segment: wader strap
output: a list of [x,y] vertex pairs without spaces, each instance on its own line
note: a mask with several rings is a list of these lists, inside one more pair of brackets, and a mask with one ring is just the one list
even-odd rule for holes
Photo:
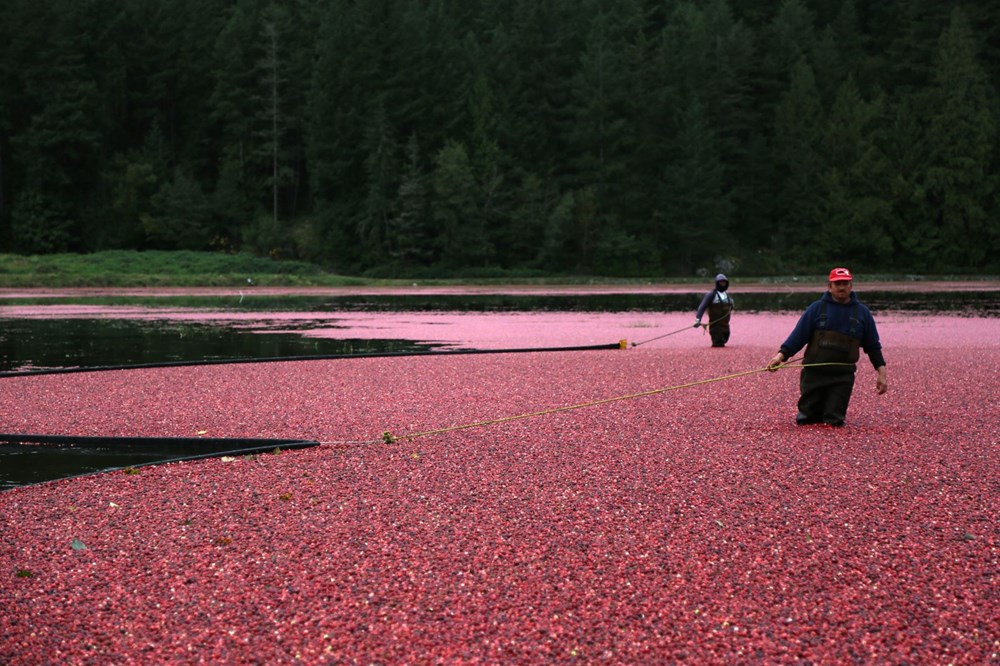
[[821,305],[819,320],[804,354],[804,360],[805,364],[816,363],[856,363],[860,355],[860,322],[858,318],[858,305],[855,301],[852,311],[850,331],[847,335],[826,329],[827,311],[827,304],[824,300]]

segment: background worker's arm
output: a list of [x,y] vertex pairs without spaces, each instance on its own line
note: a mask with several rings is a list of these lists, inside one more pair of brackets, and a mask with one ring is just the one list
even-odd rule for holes
[[696,321],[693,327],[701,326],[701,320],[712,299],[714,298],[715,291],[713,290],[706,293],[701,302],[696,312]]

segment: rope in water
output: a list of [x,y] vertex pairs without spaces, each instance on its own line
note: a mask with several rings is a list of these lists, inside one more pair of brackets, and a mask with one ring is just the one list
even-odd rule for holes
[[248,358],[210,359],[179,361],[169,361],[122,365],[67,367],[4,371],[0,371],[0,379],[9,378],[61,374],[150,369],[197,366],[287,362],[374,358],[459,355],[473,355],[579,351],[622,349],[626,348],[625,339],[618,342],[596,345],[557,347],[499,349],[459,349],[360,353]]
[[828,366],[845,366],[854,364],[833,362],[805,364],[801,362],[787,362],[781,366],[760,368],[727,375],[630,394],[521,414],[501,417],[400,435],[394,435],[385,430],[380,438],[367,440],[347,440],[319,442],[323,445],[352,445],[385,443],[390,444],[400,440],[411,440],[421,437],[480,427],[530,418],[644,397],[663,393],[747,376],[764,372],[772,372],[782,369]]
[[693,328],[699,327],[703,328],[703,332],[707,331],[709,327],[729,317],[735,309],[731,304],[729,312],[714,320],[709,321],[707,324],[700,324],[690,327],[686,326],[671,332],[652,338],[639,342],[630,343],[632,347],[635,347],[657,340],[674,335]]

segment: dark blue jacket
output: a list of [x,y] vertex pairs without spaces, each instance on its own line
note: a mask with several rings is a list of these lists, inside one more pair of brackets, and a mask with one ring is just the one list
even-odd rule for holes
[[[820,299],[810,304],[787,339],[781,346],[780,350],[787,360],[793,356],[810,342],[817,328],[824,303],[826,312],[826,330],[835,331],[860,340],[860,345],[876,369],[885,365],[880,339],[874,319],[869,309],[857,299],[856,294],[852,292],[848,304],[837,303],[827,291]],[[857,317],[861,329],[851,332],[851,319],[857,306]]]

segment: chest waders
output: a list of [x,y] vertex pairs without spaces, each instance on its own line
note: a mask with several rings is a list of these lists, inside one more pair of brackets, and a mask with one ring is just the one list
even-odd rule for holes
[[713,346],[720,347],[725,345],[728,341],[730,337],[730,322],[732,309],[732,301],[726,296],[726,301],[721,301],[719,292],[717,291],[712,303],[708,306],[707,311],[709,319],[709,331]]
[[823,301],[815,330],[805,352],[803,362],[806,366],[816,363],[844,363],[849,365],[812,368],[806,367],[801,371],[797,423],[822,423],[833,425],[843,425],[855,381],[856,364],[859,359],[862,328],[858,315],[858,306],[856,302],[851,313],[849,335],[827,329],[827,303]]

